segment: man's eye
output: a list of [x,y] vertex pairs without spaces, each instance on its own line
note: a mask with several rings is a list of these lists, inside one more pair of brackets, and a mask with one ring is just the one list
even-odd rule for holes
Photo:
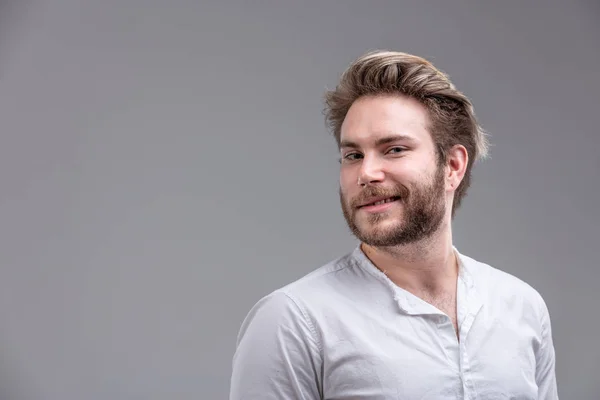
[[388,153],[397,154],[403,152],[405,149],[401,147],[392,147],[388,152]]
[[360,156],[360,154],[358,153],[347,153],[343,158],[344,160],[353,161],[359,158]]

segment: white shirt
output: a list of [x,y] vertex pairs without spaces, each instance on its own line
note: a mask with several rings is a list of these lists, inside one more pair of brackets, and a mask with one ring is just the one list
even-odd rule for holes
[[230,400],[345,399],[420,399],[486,399],[553,400],[558,398],[555,376],[555,358],[548,308],[539,293],[518,278],[461,254],[454,248],[459,260],[459,275],[457,285],[457,311],[460,342],[449,318],[437,308],[391,282],[387,276],[377,269],[357,246],[354,251],[329,263],[298,280],[266,296],[256,303],[242,324],[233,361]]

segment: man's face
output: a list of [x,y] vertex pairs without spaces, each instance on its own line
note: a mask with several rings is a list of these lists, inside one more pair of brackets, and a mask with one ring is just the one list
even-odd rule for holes
[[[396,95],[392,96],[364,97],[354,102],[347,114],[341,129],[341,139],[340,200],[344,216],[350,229],[359,240],[371,246],[392,246],[412,243],[427,238],[437,231],[444,219],[448,207],[445,177],[445,168],[438,166],[435,146],[428,130],[428,117],[426,108],[412,98]],[[386,202],[373,204],[378,199]]]

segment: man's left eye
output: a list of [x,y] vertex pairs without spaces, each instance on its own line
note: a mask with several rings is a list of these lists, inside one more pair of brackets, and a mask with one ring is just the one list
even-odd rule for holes
[[387,152],[390,153],[399,153],[405,150],[401,147],[394,147],[392,148]]

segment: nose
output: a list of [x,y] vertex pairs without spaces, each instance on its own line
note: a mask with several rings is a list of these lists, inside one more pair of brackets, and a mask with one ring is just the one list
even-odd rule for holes
[[382,168],[381,162],[375,157],[370,157],[364,156],[361,162],[358,178],[358,183],[360,186],[364,186],[375,183],[382,182],[384,178],[384,172]]

